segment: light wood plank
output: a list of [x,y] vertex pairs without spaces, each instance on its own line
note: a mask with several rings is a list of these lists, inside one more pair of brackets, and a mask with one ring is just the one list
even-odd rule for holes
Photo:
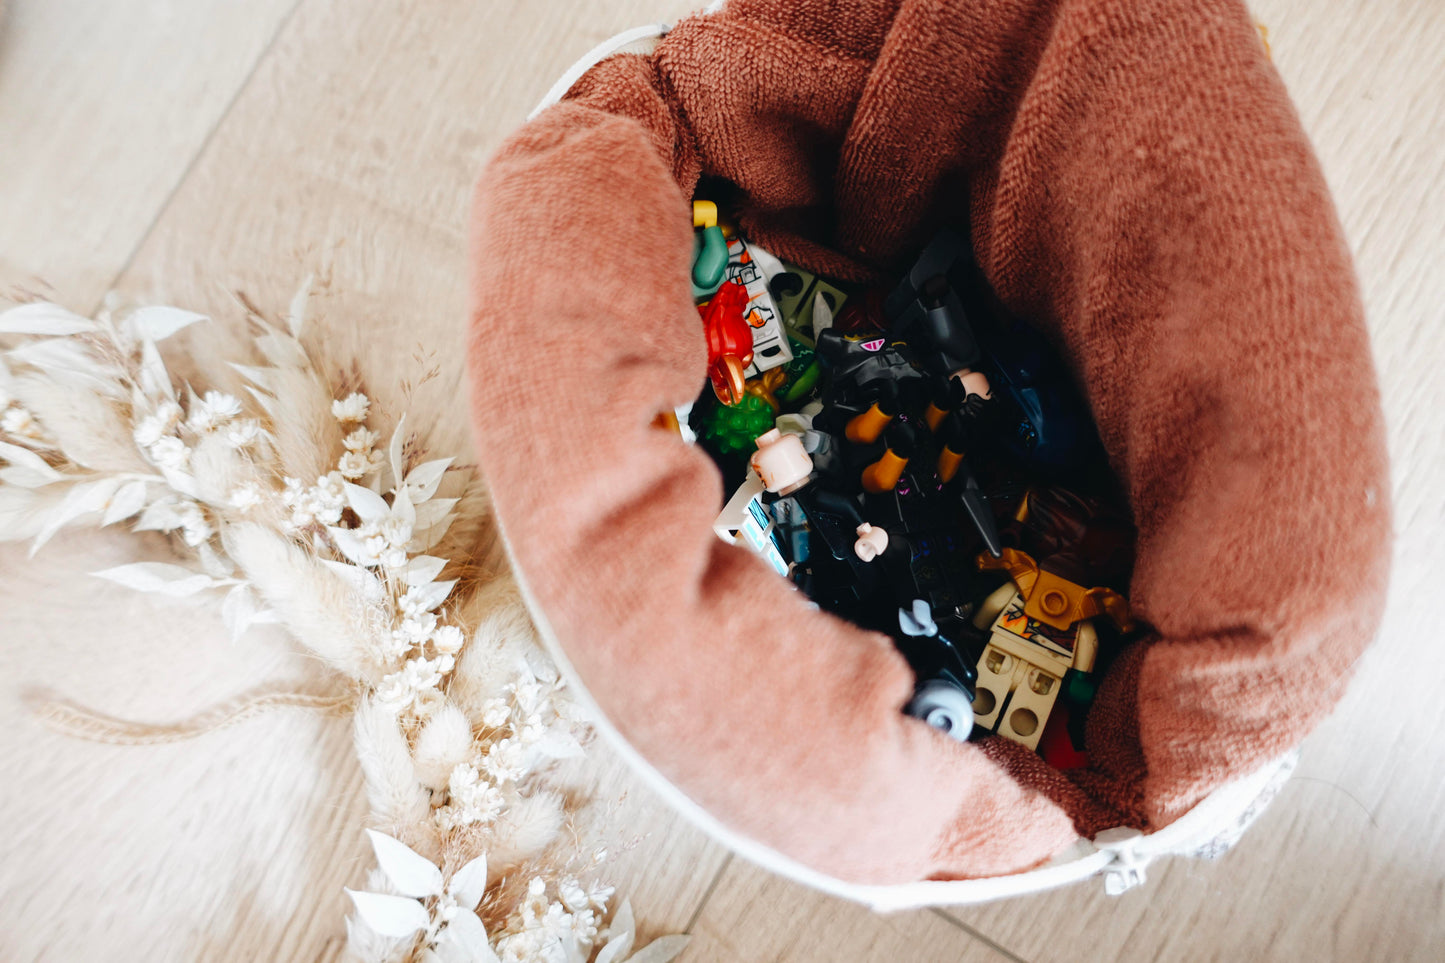
[[297,0],[230,0],[214,3],[152,2],[101,0],[15,0],[0,20],[0,227],[0,295],[16,287],[60,297],[83,311],[91,308],[119,272]]
[[875,914],[862,907],[790,883],[737,857],[730,862],[691,931],[693,939],[680,963],[840,963],[895,963],[1004,963],[1013,959],[935,912],[925,910],[889,915]]

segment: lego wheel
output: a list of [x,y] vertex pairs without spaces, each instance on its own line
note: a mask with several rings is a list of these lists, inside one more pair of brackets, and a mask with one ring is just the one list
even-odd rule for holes
[[946,681],[935,679],[922,684],[905,708],[905,712],[958,741],[966,741],[972,730],[974,718],[972,700],[968,692],[960,687]]

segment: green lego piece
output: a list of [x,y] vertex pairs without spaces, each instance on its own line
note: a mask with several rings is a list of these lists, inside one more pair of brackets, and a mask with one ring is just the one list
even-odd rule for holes
[[774,301],[783,318],[785,329],[793,340],[811,347],[815,344],[812,334],[812,316],[817,294],[821,292],[835,315],[839,312],[847,297],[846,292],[834,285],[801,268],[785,264],[786,271],[799,279],[800,285],[781,290]]
[[716,405],[703,416],[698,437],[721,454],[747,453],[753,450],[755,439],[774,427],[775,414],[766,401],[756,395],[748,394],[735,406]]

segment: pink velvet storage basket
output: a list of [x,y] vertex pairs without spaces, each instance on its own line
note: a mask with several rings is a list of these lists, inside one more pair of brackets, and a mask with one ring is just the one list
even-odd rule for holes
[[[745,855],[818,887],[883,907],[970,902],[1042,889],[1103,872],[1112,892],[1142,880],[1147,860],[1165,853],[1218,853],[1246,824],[1292,767],[1292,750],[1337,700],[1379,617],[1387,573],[1389,519],[1382,421],[1354,276],[1326,188],[1291,105],[1243,6],[1233,0],[979,0],[968,5],[935,0],[735,0],[673,26],[632,30],[584,57],[489,163],[474,197],[470,368],[475,439],[516,574],[544,639],[631,763],[674,804]],[[692,400],[704,382],[704,345],[688,287],[691,193],[702,175],[736,184],[742,229],[779,257],[848,281],[889,277],[943,223],[966,230],[988,281],[1008,308],[1038,327],[1070,362],[1131,505],[1139,536],[1130,603],[1151,631],[1113,662],[1088,720],[1090,768],[1064,774],[1005,740],[956,744],[901,712],[914,679],[887,639],[819,612],[757,558],[715,538],[710,527],[725,494],[706,456],[651,424],[654,414]]]

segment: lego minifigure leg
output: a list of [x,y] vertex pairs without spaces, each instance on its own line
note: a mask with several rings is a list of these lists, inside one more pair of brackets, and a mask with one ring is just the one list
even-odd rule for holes
[[1051,711],[1062,687],[1062,680],[1051,672],[1018,660],[1022,669],[1023,678],[1017,686],[1004,714],[998,721],[997,733],[1032,750],[1036,749]]
[[993,732],[998,724],[1001,711],[1009,699],[1009,694],[1022,679],[1022,671],[1029,666],[1025,662],[989,643],[977,664],[976,696],[973,704],[975,728]]

